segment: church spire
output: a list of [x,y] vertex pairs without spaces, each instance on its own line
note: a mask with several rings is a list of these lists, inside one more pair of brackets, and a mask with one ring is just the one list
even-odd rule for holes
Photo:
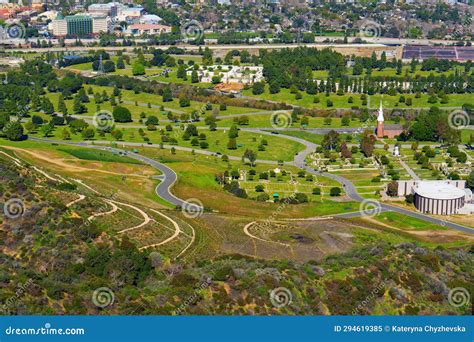
[[380,102],[380,106],[378,112],[377,122],[384,122],[383,105],[381,100]]

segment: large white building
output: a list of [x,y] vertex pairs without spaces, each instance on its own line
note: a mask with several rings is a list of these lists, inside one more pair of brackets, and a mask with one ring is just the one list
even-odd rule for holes
[[113,17],[117,16],[118,6],[119,4],[121,7],[121,4],[110,2],[111,3],[101,4],[91,4],[88,8],[88,13],[93,16],[105,17],[109,16]]
[[94,17],[93,20],[93,32],[94,34],[103,33],[107,33],[109,30],[109,19],[105,17]]
[[140,7],[122,7],[118,9],[117,17],[118,21],[124,21],[128,22],[137,21],[141,18],[144,13],[144,8]]
[[411,180],[407,181],[398,181],[398,196],[414,195],[414,204],[417,210],[423,213],[438,215],[450,215],[459,213],[470,214],[471,209],[472,193],[469,189],[465,189],[466,180],[448,180],[442,181],[422,180]]
[[59,16],[49,24],[52,30],[53,35],[57,37],[72,36],[80,36],[96,34],[108,32],[109,24],[109,19],[105,17],[94,17],[87,15],[73,15],[64,17]]
[[133,24],[128,26],[126,31],[125,32],[126,35],[140,36],[143,35],[158,35],[162,33],[167,33],[171,32],[172,27],[158,24]]
[[[216,65],[206,67],[200,67],[197,71],[198,75],[200,78],[201,82],[211,83],[214,76],[219,76],[222,83],[252,84],[256,82],[260,82],[264,79],[263,72],[263,67],[257,66],[252,66]],[[194,69],[192,66],[187,72],[190,77]]]

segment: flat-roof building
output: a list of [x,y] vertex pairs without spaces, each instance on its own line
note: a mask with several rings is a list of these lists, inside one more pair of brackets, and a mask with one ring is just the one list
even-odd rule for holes
[[417,180],[413,180],[409,181],[398,181],[398,196],[405,196],[410,194],[414,194],[414,204],[417,210],[424,213],[439,215],[449,215],[458,213],[471,199],[471,198],[465,190],[465,180],[451,180],[439,181],[425,180],[421,181]]
[[133,24],[129,26],[128,27],[126,33],[126,34],[131,35],[137,36],[142,35],[157,35],[163,33],[167,33],[171,32],[171,28],[172,27],[158,24]]
[[52,30],[54,36],[84,36],[108,31],[108,22],[107,18],[103,17],[94,17],[86,15],[71,15],[63,18],[59,17],[52,21]]
[[88,13],[93,16],[97,16],[102,17],[110,16],[114,17],[117,16],[118,8],[116,3],[110,2],[112,3],[100,4],[91,4],[88,8]]

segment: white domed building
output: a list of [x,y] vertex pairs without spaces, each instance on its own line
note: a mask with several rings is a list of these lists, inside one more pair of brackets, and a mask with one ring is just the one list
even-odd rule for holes
[[414,205],[420,212],[437,215],[447,215],[456,214],[465,205],[466,193],[464,190],[459,188],[454,185],[445,182],[427,181],[421,181],[413,187],[414,197]]

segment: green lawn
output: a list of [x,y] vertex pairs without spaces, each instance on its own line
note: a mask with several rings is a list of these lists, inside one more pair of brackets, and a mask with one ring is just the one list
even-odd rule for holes
[[89,149],[85,148],[65,147],[60,147],[58,150],[69,154],[79,159],[84,160],[96,161],[109,162],[115,162],[137,164],[143,164],[139,161],[128,157],[117,155],[107,151],[102,151]]
[[[396,77],[404,77],[408,72],[408,76],[411,77],[421,76],[426,77],[432,74],[435,76],[446,75],[450,75],[454,73],[456,69],[462,74],[464,71],[464,66],[457,66],[453,68],[446,72],[430,71],[425,71],[421,70],[421,65],[417,65],[415,73],[410,73],[411,67],[407,65],[403,66],[401,75],[396,75],[396,68],[385,68],[381,70],[376,69],[372,70],[372,76],[375,77],[383,76]],[[326,79],[329,75],[327,70],[317,70],[313,72],[313,77],[319,79]],[[363,77],[367,76],[366,70],[363,71],[365,72],[361,75],[354,76],[352,67],[347,68],[346,75],[350,77]]]
[[[167,102],[163,102],[161,96],[153,94],[143,93],[135,94],[135,92],[131,90],[127,90],[121,89],[123,100],[135,102],[136,100],[139,104],[145,105],[149,103],[153,105],[159,106],[184,112],[191,113],[193,110],[204,110],[204,116],[211,114],[212,110],[205,110],[204,107],[205,103],[195,101],[191,101],[189,107],[180,107],[178,99],[173,99],[173,101]],[[228,106],[225,111],[218,110],[219,105],[213,105],[218,113],[218,115],[233,114],[243,114],[247,113],[260,112],[261,110],[251,108]],[[105,90],[110,95],[112,91],[112,87],[98,86],[92,86],[94,92],[100,91],[100,93]],[[139,108],[143,109],[143,106],[138,106]],[[152,110],[157,111],[157,108]]]
[[383,212],[375,217],[375,219],[381,222],[396,228],[406,230],[446,230],[447,228],[442,226],[414,218],[397,213],[393,212]]
[[321,144],[324,136],[320,134],[315,134],[310,132],[304,131],[280,131],[280,134],[300,138],[313,143],[317,144]]
[[[342,119],[336,117],[330,118],[330,122],[326,122],[326,118],[320,117],[314,117],[308,116],[309,122],[307,126],[301,126],[301,120],[292,123],[289,127],[296,128],[351,128],[372,127],[376,127],[375,118],[367,123],[364,123],[357,119],[355,120],[350,120],[347,126],[342,126]],[[259,128],[272,128],[272,114],[264,115],[258,114],[260,115],[248,115],[249,121],[249,125],[243,125],[240,127]],[[236,118],[222,118],[218,120],[217,125],[221,127],[229,127],[235,123]],[[395,122],[387,120],[385,124],[391,124]],[[290,118],[290,112],[285,115]]]
[[[204,129],[198,132],[206,134],[206,141],[209,145],[207,150],[224,154],[241,157],[247,148],[256,152],[258,159],[291,161],[296,153],[304,149],[304,145],[297,142],[287,140],[277,136],[257,135],[254,133],[240,131],[237,140],[237,149],[233,150],[227,149],[228,136],[228,132],[223,130],[211,131]],[[123,136],[123,141],[130,142],[146,143],[135,128],[122,128]],[[176,128],[171,132],[167,132],[168,135],[178,140],[177,146],[182,146],[192,148],[198,150],[200,146],[192,146],[190,140],[186,141],[182,139],[183,132],[180,128]],[[162,142],[159,131],[145,131],[146,136],[149,138],[151,143],[158,144]],[[62,140],[62,133],[64,127],[57,126],[55,129],[51,138]],[[115,141],[111,134],[107,133],[103,136],[96,135],[94,140],[102,140]],[[268,144],[265,148],[265,151],[257,151],[262,139],[267,140]],[[82,134],[71,134],[71,141],[83,141]],[[38,133],[31,133],[32,136],[42,136]]]
[[[295,99],[295,94],[291,94],[290,90],[282,88],[279,94],[270,94],[267,85],[263,94],[259,95],[253,95],[251,89],[247,89],[243,91],[243,95],[266,100],[283,102],[304,107],[313,108],[329,109],[338,108],[350,108],[354,106],[363,108],[360,94],[348,94],[339,96],[333,93],[328,97],[324,94],[310,95],[305,92],[301,92],[302,98],[298,100]],[[472,94],[452,94],[448,95],[449,102],[446,104],[435,103],[435,104],[428,103],[428,94],[422,94],[420,98],[415,98],[414,94],[406,94],[404,98],[411,98],[413,103],[412,106],[408,106],[404,103],[399,103],[399,96],[393,96],[377,94],[370,96],[370,108],[378,108],[381,100],[383,100],[384,108],[429,108],[433,106],[446,107],[460,107],[466,103],[474,103]],[[328,99],[334,103],[332,107],[327,106]],[[314,97],[319,98],[320,103],[314,103]],[[349,97],[353,97],[353,103],[348,103]]]

